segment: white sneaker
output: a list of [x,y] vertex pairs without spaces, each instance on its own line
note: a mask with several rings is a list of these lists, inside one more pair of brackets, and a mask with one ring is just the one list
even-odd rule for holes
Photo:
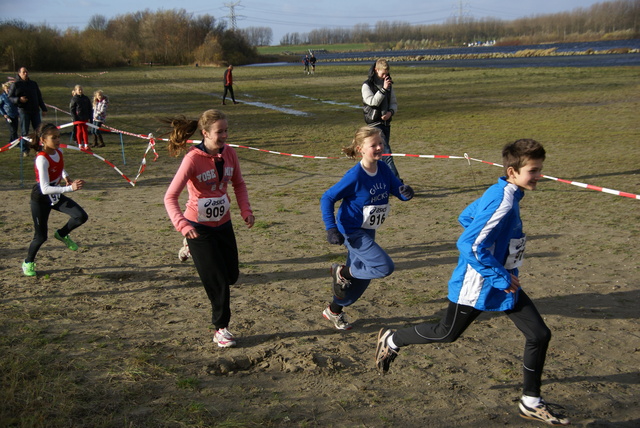
[[332,321],[337,330],[349,330],[353,327],[347,320],[346,316],[344,312],[338,314],[334,314],[330,309],[330,304],[323,310],[323,317],[328,320]]
[[213,339],[214,343],[217,343],[219,347],[225,348],[228,347],[232,347],[236,346],[236,342],[234,336],[225,328],[221,328],[223,329],[218,329],[214,335]]
[[560,425],[570,425],[570,420],[565,415],[555,412],[552,408],[558,408],[562,409],[562,407],[554,404],[548,403],[541,399],[539,404],[532,408],[525,405],[521,400],[519,403],[520,416],[526,419],[534,420],[546,423],[546,424],[559,426]]
[[179,250],[178,255],[180,261],[184,262],[188,260],[191,256],[190,251],[187,240],[188,239],[184,238],[183,243],[183,247]]

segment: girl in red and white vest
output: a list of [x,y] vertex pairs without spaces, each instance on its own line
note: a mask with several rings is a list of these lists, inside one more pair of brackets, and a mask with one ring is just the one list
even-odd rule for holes
[[[30,205],[34,224],[34,237],[30,244],[27,257],[22,263],[23,273],[27,276],[36,276],[35,259],[38,251],[43,243],[47,240],[49,215],[52,209],[69,215],[70,219],[62,228],[56,230],[54,237],[62,242],[72,251],[76,251],[79,246],[70,238],[69,233],[86,222],[88,218],[87,213],[74,201],[64,194],[82,189],[84,185],[84,180],[71,180],[64,168],[63,154],[59,148],[60,144],[60,133],[56,125],[50,123],[41,125],[31,137],[32,143],[32,148],[36,150],[35,167],[36,183],[32,189]],[[65,185],[60,185],[63,180]]]

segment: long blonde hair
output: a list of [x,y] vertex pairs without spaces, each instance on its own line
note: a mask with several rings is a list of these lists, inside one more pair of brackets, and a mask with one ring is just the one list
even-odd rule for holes
[[359,154],[359,149],[364,145],[364,140],[370,137],[377,135],[382,138],[382,131],[378,128],[371,126],[363,126],[357,130],[353,139],[351,145],[343,148],[342,151],[347,157],[351,159],[355,159]]
[[171,156],[176,157],[186,150],[187,143],[190,138],[198,129],[203,137],[202,131],[210,128],[212,124],[220,120],[225,120],[226,116],[222,111],[211,109],[202,113],[198,120],[187,119],[185,116],[181,116],[170,118],[164,118],[160,121],[169,125],[172,129],[169,136],[168,150]]
[[96,104],[100,101],[98,98],[99,96],[103,98],[107,98],[104,94],[102,90],[97,90],[94,92],[93,99],[93,105],[95,109]]

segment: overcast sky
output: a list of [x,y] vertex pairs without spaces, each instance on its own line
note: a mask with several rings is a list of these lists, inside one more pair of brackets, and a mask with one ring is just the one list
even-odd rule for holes
[[186,1],[166,0],[0,0],[0,20],[19,19],[31,24],[43,24],[63,30],[69,27],[84,29],[92,16],[102,15],[109,19],[125,14],[148,9],[152,11],[178,9],[184,9],[195,16],[205,14],[213,15],[217,20],[224,20],[230,25],[231,5],[235,5],[234,9],[238,28],[255,27],[270,27],[273,31],[272,44],[278,44],[286,33],[305,33],[317,28],[350,28],[355,24],[374,24],[379,21],[400,21],[412,24],[435,24],[460,15],[478,19],[490,17],[507,20],[536,15],[570,11],[579,8],[585,8],[605,0],[403,0],[377,1],[355,0],[190,0]]

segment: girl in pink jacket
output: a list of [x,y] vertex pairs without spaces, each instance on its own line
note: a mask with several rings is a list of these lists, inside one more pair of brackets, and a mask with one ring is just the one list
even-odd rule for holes
[[[228,124],[223,112],[216,110],[206,110],[198,121],[179,118],[163,120],[173,128],[169,141],[169,151],[172,156],[178,156],[186,147],[189,138],[199,129],[203,138],[202,142],[188,150],[164,197],[164,204],[174,226],[185,238],[187,248],[180,251],[181,260],[187,260],[185,250],[189,251],[212,306],[212,324],[217,328],[213,340],[220,347],[229,347],[237,345],[234,337],[227,329],[230,319],[230,286],[237,281],[239,273],[238,250],[229,212],[230,204],[227,188],[231,181],[241,215],[249,229],[253,226],[255,219],[252,212],[245,183],[242,176],[236,152],[225,144],[228,136]],[[183,214],[177,199],[186,185],[189,197]]]

